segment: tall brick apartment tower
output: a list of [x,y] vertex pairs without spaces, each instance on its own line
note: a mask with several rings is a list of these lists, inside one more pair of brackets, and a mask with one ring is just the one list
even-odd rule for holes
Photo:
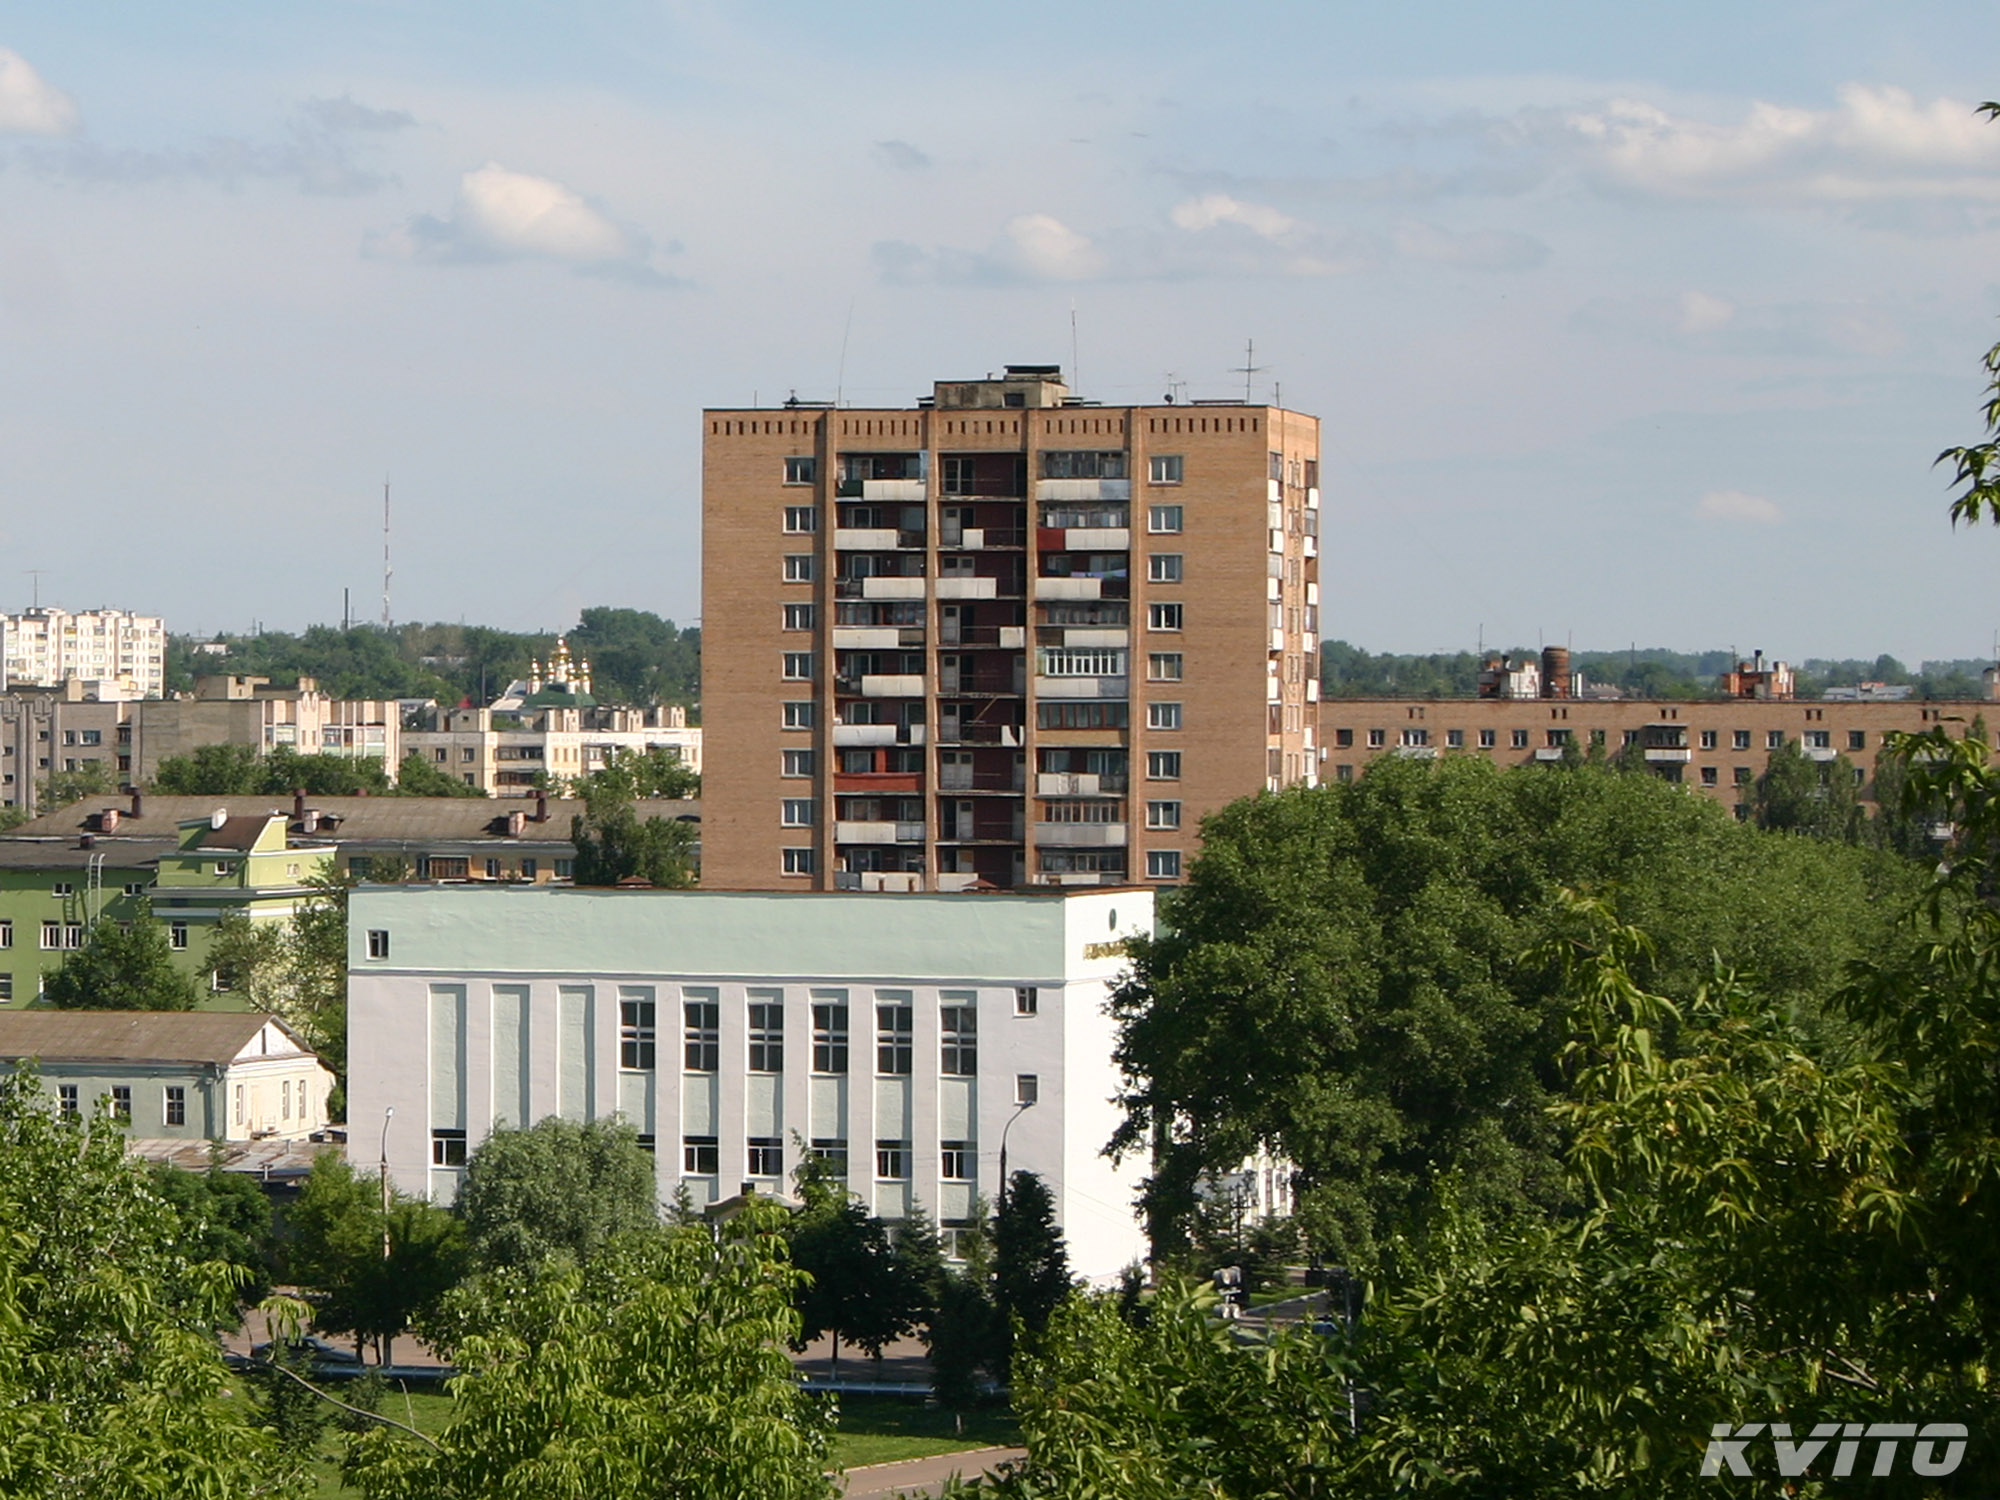
[[920,890],[1178,881],[1204,813],[1249,793],[1315,778],[1318,614],[1318,419],[1295,412],[1232,402],[1107,408],[1069,395],[1058,367],[1008,365],[1004,378],[940,383],[912,409],[713,409],[704,414],[704,885],[711,888]]

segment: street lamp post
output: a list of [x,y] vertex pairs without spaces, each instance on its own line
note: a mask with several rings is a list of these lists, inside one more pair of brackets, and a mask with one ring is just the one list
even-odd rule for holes
[[1033,1106],[1036,1101],[1032,1098],[1018,1102],[1013,1113],[1003,1127],[999,1152],[999,1170],[1000,1178],[998,1198],[998,1207],[1001,1212],[1005,1210],[1008,1187],[1007,1148],[1008,1135],[1013,1125],[1025,1111]]
[[391,1258],[391,1246],[389,1216],[390,1200],[387,1149],[387,1137],[390,1123],[394,1114],[394,1106],[387,1106],[385,1110],[381,1138],[380,1161],[380,1205],[382,1229],[382,1255],[385,1262]]

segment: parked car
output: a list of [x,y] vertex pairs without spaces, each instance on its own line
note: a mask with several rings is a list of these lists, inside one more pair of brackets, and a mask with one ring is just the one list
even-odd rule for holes
[[285,1341],[282,1346],[272,1341],[252,1346],[251,1355],[254,1361],[268,1363],[276,1349],[281,1347],[304,1361],[310,1373],[322,1375],[350,1375],[362,1373],[364,1361],[352,1348],[344,1347],[315,1336],[308,1335]]

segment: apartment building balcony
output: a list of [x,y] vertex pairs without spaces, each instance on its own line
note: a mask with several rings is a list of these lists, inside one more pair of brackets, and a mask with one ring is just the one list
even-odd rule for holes
[[1042,479],[1035,482],[1035,498],[1039,501],[1129,501],[1131,494],[1131,482],[1129,478],[1115,479]]
[[1128,777],[1120,774],[1090,773],[1055,773],[1043,772],[1037,774],[1036,783],[1037,795],[1044,797],[1084,797],[1123,793],[1128,789]]
[[1038,674],[1035,679],[1035,690],[1038,697],[1056,699],[1126,699],[1129,695],[1129,678],[1125,676],[1068,676],[1052,677]]
[[937,743],[941,745],[1000,745],[1016,748],[1022,748],[1024,731],[1020,725],[993,725],[945,721],[940,723]]
[[838,723],[833,726],[833,743],[836,748],[847,748],[883,745],[888,746],[920,747],[926,743],[926,726],[922,724]]
[[1021,550],[1026,546],[1026,531],[1020,528],[972,527],[955,528],[946,527],[941,530],[939,545],[944,550],[986,551]]
[[891,528],[836,528],[833,532],[833,545],[838,550],[877,552],[904,550],[922,550],[926,544],[925,534],[919,530],[902,530]]
[[[1692,750],[1685,747],[1646,747],[1643,752],[1645,760],[1649,763],[1689,763],[1692,759]],[[1833,755],[1829,751],[1824,758],[1831,759]]]
[[832,779],[836,794],[863,794],[916,793],[921,791],[922,775],[916,772],[837,772]]
[[[1122,597],[1122,587],[1127,583],[1125,579],[1108,580],[1094,576],[1078,577],[1037,577],[1034,582],[1034,598],[1038,601],[1076,601],[1097,600],[1107,597]],[[1121,585],[1121,592],[1109,595],[1104,587],[1107,581]]]
[[834,828],[835,844],[898,844],[923,843],[926,826],[921,822],[861,821],[836,821]]
[[1127,825],[1123,823],[1096,823],[1040,822],[1035,825],[1035,838],[1038,845],[1054,847],[1123,847],[1127,841]]
[[840,680],[843,686],[851,682],[858,682],[860,695],[865,698],[921,698],[924,693],[924,677],[920,674],[867,674],[857,678],[844,678]]
[[859,482],[859,498],[875,501],[897,501],[909,503],[922,503],[926,498],[926,480],[906,478],[902,479],[872,479]]
[[834,626],[832,633],[832,643],[836,649],[881,650],[923,645],[923,630],[919,628],[913,630],[892,626]]
[[920,575],[876,575],[858,579],[844,578],[836,580],[835,594],[838,599],[892,600],[921,600],[925,598],[927,579]]
[[1022,626],[969,626],[949,624],[940,629],[938,644],[944,648],[995,648],[1020,650],[1025,648],[1026,628]]
[[1025,789],[1025,770],[1016,767],[1012,772],[979,772],[963,766],[945,766],[940,768],[937,784],[940,791],[958,792],[1022,793]]
[[959,575],[937,578],[936,596],[940,599],[962,600],[993,599],[1000,597],[1000,578]]
[[1038,534],[1038,547],[1047,551],[1117,552],[1130,550],[1130,527],[1077,527],[1057,528],[1043,527]]
[[1045,644],[1070,648],[1127,648],[1130,642],[1130,630],[1124,627],[1108,628],[1087,628],[1065,627],[1053,631],[1054,640],[1046,640]]

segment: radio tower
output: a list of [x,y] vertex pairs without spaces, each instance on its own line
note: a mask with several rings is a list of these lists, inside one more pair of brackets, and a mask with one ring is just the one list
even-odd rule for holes
[[382,626],[386,633],[392,628],[391,598],[391,583],[392,573],[390,543],[390,483],[385,479],[383,509],[383,567]]

